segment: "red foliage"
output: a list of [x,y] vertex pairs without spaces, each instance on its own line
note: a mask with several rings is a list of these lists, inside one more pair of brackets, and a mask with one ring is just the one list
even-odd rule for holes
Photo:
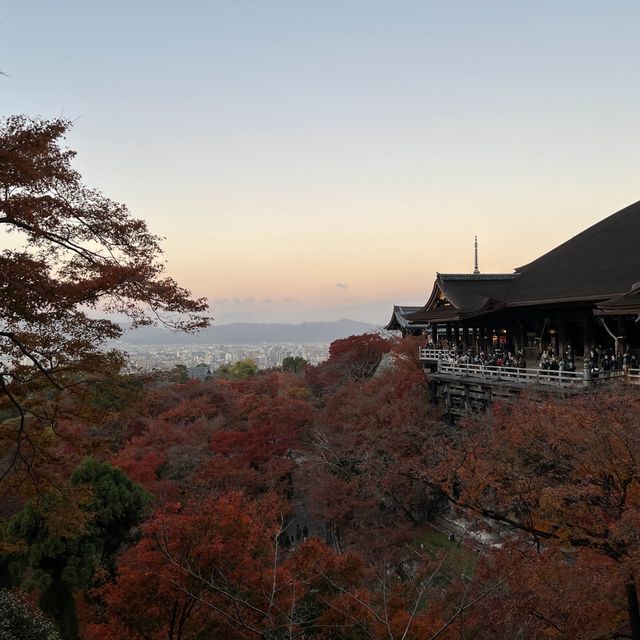
[[[306,637],[473,638],[520,637],[581,638],[586,628],[597,638],[630,635],[627,596],[640,569],[640,405],[640,394],[634,391],[561,399],[522,398],[452,427],[441,422],[428,400],[423,373],[415,363],[416,340],[388,342],[389,354],[374,375],[357,375],[334,365],[349,361],[353,340],[332,352],[333,366],[317,370],[323,406],[313,408],[300,381],[275,373],[237,382],[196,383],[154,392],[143,433],[129,440],[115,458],[132,477],[153,489],[160,499],[181,497],[184,506],[166,506],[144,527],[142,540],[122,557],[118,582],[103,589],[107,615],[92,637],[188,638],[200,634],[229,638],[276,634],[286,627],[291,634]],[[423,557],[415,539],[442,498],[441,489],[482,523],[502,520],[503,547],[462,550],[459,564],[439,554]],[[281,519],[290,514],[330,524],[339,556],[313,538],[284,551],[275,545]]]
[[349,539],[376,553],[406,536],[404,527],[407,523],[424,520],[432,506],[434,495],[430,489],[404,472],[411,461],[419,459],[422,465],[422,454],[430,445],[438,426],[429,406],[422,372],[404,355],[393,356],[386,368],[371,379],[346,383],[328,398],[315,423],[312,453],[316,466],[308,465],[311,509],[321,518],[332,521],[340,530],[344,543]]
[[243,637],[243,633],[270,623],[272,615],[277,615],[282,606],[288,606],[287,597],[274,591],[273,584],[283,582],[282,570],[274,566],[274,555],[277,551],[276,539],[279,531],[279,501],[267,496],[258,502],[248,500],[238,493],[232,493],[192,506],[178,504],[168,505],[143,527],[144,538],[121,558],[117,580],[99,591],[107,607],[106,620],[90,629],[89,638],[133,638],[139,635],[149,639],[192,637],[204,632],[226,638]]
[[247,430],[243,432],[222,432],[214,435],[210,446],[214,451],[223,455],[234,455],[242,464],[257,465],[262,464],[275,457],[280,457],[300,444],[301,430],[310,423],[313,412],[309,404],[305,402],[282,397],[277,397],[267,402],[264,398],[262,404],[253,410],[248,416]]
[[130,477],[162,499],[174,499],[187,493],[235,489],[247,492],[262,492],[277,488],[286,492],[294,466],[293,451],[299,447],[312,420],[314,410],[308,402],[280,394],[282,374],[268,374],[260,380],[194,382],[156,390],[150,396],[146,410],[151,416],[140,434],[129,439],[113,458],[113,463],[122,467]]
[[385,637],[417,640],[442,623],[440,617],[421,602],[424,595],[423,581],[429,579],[430,563],[415,572],[415,580],[401,583],[385,569],[379,574],[369,568],[353,552],[338,557],[316,539],[307,540],[282,558],[276,541],[280,531],[279,502],[268,496],[259,501],[249,500],[236,492],[198,504],[196,509],[178,504],[166,508],[143,527],[143,539],[122,557],[116,581],[98,591],[105,605],[103,619],[89,628],[86,635],[91,640],[107,637],[116,640],[131,640],[142,637],[152,640],[204,637],[245,638],[276,637],[285,630],[287,637]]
[[196,483],[194,476],[210,456],[208,445],[212,433],[221,428],[225,421],[224,412],[230,405],[229,395],[223,384],[189,383],[155,391],[150,397],[147,411],[155,417],[149,418],[142,433],[129,439],[112,459],[112,463],[122,468],[132,480],[141,484],[160,499],[174,499],[193,489]]
[[[313,408],[306,402],[285,397],[268,398],[263,396],[261,403],[251,409],[247,417],[245,430],[220,431],[213,434],[210,445],[216,456],[207,466],[203,473],[210,481],[217,482],[228,487],[240,480],[244,490],[254,492],[274,489],[287,490],[291,472],[295,469],[294,452],[299,447],[313,416]],[[255,396],[251,395],[248,400],[250,407]]]
[[348,381],[361,380],[373,376],[384,354],[391,350],[391,342],[374,333],[355,336],[335,341],[330,345],[329,356],[328,360],[314,367],[307,367],[305,374],[308,384],[319,395],[330,393]]
[[529,539],[540,552],[519,576],[509,601],[510,610],[528,611],[527,624],[552,637],[579,638],[586,624],[594,637],[628,633],[629,623],[640,622],[628,600],[640,568],[640,392],[627,388],[563,399],[520,398],[517,402],[494,406],[492,412],[465,423],[462,429],[451,434],[448,445],[448,457],[435,475],[448,476],[449,490],[461,505],[492,520],[507,523],[522,541]]

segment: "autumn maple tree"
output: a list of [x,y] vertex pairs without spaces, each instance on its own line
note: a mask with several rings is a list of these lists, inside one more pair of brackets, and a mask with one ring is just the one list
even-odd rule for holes
[[637,583],[640,567],[640,394],[632,387],[563,399],[522,397],[515,403],[494,405],[492,412],[468,419],[450,433],[447,456],[437,471],[414,468],[416,476],[435,478],[440,471],[442,486],[451,499],[470,515],[498,526],[507,539],[521,543],[520,555],[530,556],[526,571],[521,572],[511,592],[510,607],[532,626],[535,634],[561,638],[583,638],[586,623],[593,637],[621,637],[640,638],[640,614]]
[[[329,523],[338,544],[345,534],[350,542],[358,541],[376,555],[395,540],[406,539],[406,526],[425,519],[438,503],[440,494],[400,472],[409,462],[415,460],[422,466],[438,424],[428,403],[423,374],[412,359],[400,350],[394,350],[386,367],[373,377],[349,379],[324,399],[324,404],[315,421],[311,446],[312,465],[308,465],[305,474],[313,511]],[[353,364],[353,346],[349,358]],[[350,341],[351,345],[358,344],[355,338]]]
[[305,372],[309,384],[319,395],[330,393],[349,381],[366,379],[373,376],[385,353],[389,352],[391,348],[390,343],[378,334],[370,333],[357,336],[352,336],[332,342],[329,351],[329,358],[315,367],[308,367]]
[[129,638],[133,637],[181,639],[217,635],[221,637],[263,637],[261,632],[275,625],[280,626],[283,612],[287,613],[288,591],[277,590],[274,583],[282,581],[282,571],[274,562],[277,535],[280,527],[279,511],[282,505],[267,495],[257,503],[237,493],[231,493],[192,504],[169,503],[143,526],[143,538],[121,558],[117,580],[101,589],[101,596],[107,606],[105,619],[91,630],[91,637]]
[[[86,632],[91,640],[106,637],[122,640],[137,638],[183,640],[211,637],[235,639],[266,638],[372,640],[383,637],[392,640],[435,640],[447,630],[449,620],[442,617],[442,608],[429,601],[431,583],[439,571],[439,562],[415,557],[411,575],[402,581],[384,567],[371,567],[356,553],[337,554],[317,539],[304,540],[294,550],[283,550],[278,542],[284,532],[280,498],[271,494],[252,499],[234,491],[193,504],[168,504],[143,526],[143,538],[122,556],[117,579],[97,591],[106,606]],[[449,619],[460,617],[456,611]]]
[[5,242],[0,258],[0,417],[4,419],[0,436],[1,477],[27,470],[32,476],[51,434],[72,404],[68,399],[79,385],[98,381],[121,369],[123,355],[108,348],[108,341],[118,337],[123,330],[116,322],[95,316],[115,312],[136,326],[157,322],[179,329],[194,330],[207,324],[205,299],[195,299],[164,272],[159,238],[149,231],[144,221],[134,218],[126,207],[85,186],[71,162],[76,152],[62,146],[71,122],[60,119],[46,120],[15,115],[0,122],[0,223],[5,231]]

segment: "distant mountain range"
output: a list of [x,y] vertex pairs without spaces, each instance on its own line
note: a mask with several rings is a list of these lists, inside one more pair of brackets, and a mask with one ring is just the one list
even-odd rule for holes
[[331,322],[306,322],[299,324],[271,323],[235,323],[213,326],[194,334],[175,333],[158,327],[143,327],[131,332],[125,333],[121,339],[125,343],[133,345],[163,345],[236,344],[287,343],[308,343],[317,342],[328,343],[334,340],[373,331],[379,328],[374,325],[345,319]]

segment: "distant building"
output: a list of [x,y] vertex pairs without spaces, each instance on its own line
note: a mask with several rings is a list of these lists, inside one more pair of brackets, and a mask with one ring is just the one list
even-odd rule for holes
[[192,379],[206,380],[211,374],[210,365],[200,365],[192,367],[188,367],[187,370],[188,378]]

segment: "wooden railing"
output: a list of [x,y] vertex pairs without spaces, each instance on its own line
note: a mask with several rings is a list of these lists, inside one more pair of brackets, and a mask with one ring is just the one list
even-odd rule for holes
[[422,361],[428,361],[451,360],[454,358],[455,351],[449,349],[445,349],[427,348],[423,347],[419,349],[419,359]]
[[579,386],[584,384],[584,374],[580,372],[570,372],[566,371],[507,367],[492,366],[475,364],[457,363],[439,360],[437,373],[460,377],[469,377],[495,381],[502,381],[517,384],[538,384],[550,386]]
[[[473,377],[487,380],[511,382],[518,384],[537,384],[557,386],[578,386],[585,383],[585,375],[583,370],[571,372],[567,371],[495,366],[465,363],[456,360],[455,353],[448,349],[423,348],[419,348],[419,358],[423,361],[437,362],[437,372],[449,375],[463,377]],[[640,385],[640,369],[630,369],[625,377],[625,371],[619,369],[607,371],[602,370],[592,374],[591,380],[596,383],[616,379],[624,378],[627,382]]]
[[636,384],[640,384],[640,369],[629,369],[627,380],[629,383]]
[[620,378],[624,378],[626,373],[621,369],[614,369],[616,370],[604,371],[599,371],[598,376],[594,379],[603,379]]

